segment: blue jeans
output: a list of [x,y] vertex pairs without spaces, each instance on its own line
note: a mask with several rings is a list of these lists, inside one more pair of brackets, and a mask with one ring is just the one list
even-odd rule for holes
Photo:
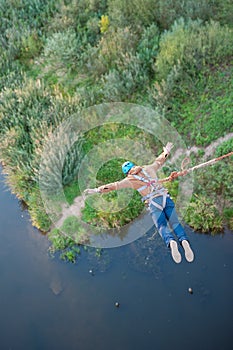
[[[154,223],[160,235],[163,239],[168,247],[171,240],[174,240],[174,237],[170,229],[171,228],[177,237],[180,243],[183,240],[188,240],[187,236],[182,226],[179,221],[175,208],[175,204],[168,194],[166,197],[166,202],[165,206],[162,210],[156,207],[153,203],[154,202],[162,206],[163,196],[159,196],[152,199],[151,203],[149,205],[150,212]],[[168,225],[169,222],[169,227]]]

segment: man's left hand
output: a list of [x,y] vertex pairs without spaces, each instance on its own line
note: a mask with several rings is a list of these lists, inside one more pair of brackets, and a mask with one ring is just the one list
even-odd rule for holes
[[95,189],[88,189],[84,190],[84,195],[94,194],[95,193],[99,193],[99,189],[97,188],[93,188]]
[[164,150],[168,155],[173,147],[173,143],[169,142],[168,142],[165,147],[163,147]]

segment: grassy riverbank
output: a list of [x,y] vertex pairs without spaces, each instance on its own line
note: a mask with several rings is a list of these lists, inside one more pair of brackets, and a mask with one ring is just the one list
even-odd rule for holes
[[[220,0],[211,1],[191,0],[182,4],[178,1],[134,0],[126,3],[122,0],[74,0],[66,1],[42,0],[11,0],[11,7],[6,0],[0,0],[0,34],[2,44],[0,48],[0,159],[3,164],[9,185],[14,193],[27,204],[34,225],[45,232],[49,230],[51,221],[45,210],[39,187],[39,170],[43,148],[59,125],[73,115],[79,115],[85,108],[103,103],[117,102],[134,103],[158,111],[174,126],[188,146],[206,147],[215,140],[233,130],[233,53],[232,2]],[[184,219],[190,226],[203,232],[221,232],[225,224],[233,229],[233,215],[232,202],[233,194],[232,175],[233,163],[232,158],[195,174],[194,196]],[[136,127],[117,125],[106,125],[86,132],[80,146],[79,142],[68,152],[62,172],[62,183],[67,201],[71,204],[80,191],[77,179],[81,156],[83,157],[101,142],[116,138],[125,138],[129,140],[142,139],[147,148],[158,154],[163,146],[156,140]],[[85,221],[97,224],[101,222],[112,227],[116,227],[128,222],[140,212],[141,208],[135,195],[124,212],[110,213],[98,212],[86,204],[83,214]],[[114,181],[121,178],[119,164],[124,160],[120,157],[103,165],[98,174],[97,184]],[[232,138],[213,151],[213,156],[227,153],[233,149]],[[66,249],[66,240],[57,232],[50,237],[55,247],[57,240],[63,241],[62,248]],[[191,155],[192,165],[196,164],[202,159],[203,151]],[[171,190],[176,198],[177,183],[173,183]],[[111,202],[112,194],[105,197]],[[69,241],[69,250],[73,243]]]

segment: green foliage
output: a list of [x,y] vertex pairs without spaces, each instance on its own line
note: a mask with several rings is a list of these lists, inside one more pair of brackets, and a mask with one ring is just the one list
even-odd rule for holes
[[[37,53],[38,51],[38,43],[34,42],[33,36],[37,36],[41,37],[45,28],[54,12],[56,11],[56,7],[57,1],[53,0],[34,0],[30,1],[26,0],[10,0],[12,1],[0,0],[0,31],[2,47],[9,59],[20,58],[22,53],[25,59],[25,41],[30,42],[30,53],[29,57]],[[24,49],[21,49],[23,45]]]
[[66,250],[65,252],[61,253],[60,258],[65,261],[73,263],[76,263],[77,261],[77,254],[79,254],[79,251],[77,249],[71,248],[73,249]]
[[232,24],[232,19],[233,5],[232,0],[215,0],[215,7],[214,16],[216,20],[223,24],[226,24],[232,27],[233,23]]
[[121,191],[121,195],[123,198],[123,203],[128,200],[128,196],[130,196],[130,200],[126,208],[122,209],[122,204],[117,198],[117,194],[115,190],[111,192],[103,195],[103,197],[108,203],[108,208],[98,210],[94,208],[98,207],[99,197],[92,198],[95,202],[95,206],[86,203],[84,208],[82,212],[82,219],[87,222],[98,227],[99,226],[109,228],[117,228],[122,226],[130,222],[134,219],[141,213],[144,208],[144,205],[141,201],[141,196],[136,192],[130,193],[129,195],[128,191]]
[[74,180],[77,178],[78,171],[80,166],[80,161],[82,154],[82,142],[78,141],[74,144],[75,145],[70,146],[68,150],[64,161],[62,175],[62,181],[63,185],[65,185],[69,184]]
[[[216,219],[218,223],[221,217],[221,221],[225,215],[224,213],[231,213],[233,202],[232,200],[233,196],[233,185],[231,180],[233,176],[233,164],[230,158],[229,159],[220,161],[214,165],[197,170],[194,192],[198,195],[194,200],[194,204],[190,204],[193,208],[188,210],[188,220],[194,225],[196,219],[198,222],[198,220],[194,213],[195,211],[197,215],[201,215],[201,210],[199,213],[198,204],[203,212],[203,222],[206,217],[208,225],[210,225],[209,221],[211,220],[207,212],[208,210],[208,202],[210,210],[214,215],[215,210],[214,207],[217,208],[216,215]],[[231,224],[231,220],[230,217],[227,221],[229,226]],[[204,200],[206,202],[206,206],[200,202]],[[214,225],[216,225],[214,217]],[[192,226],[195,228],[197,226]]]
[[67,1],[64,1],[59,8],[59,12],[55,19],[55,22],[58,21],[57,25],[51,24],[54,28],[55,31],[66,25],[70,27],[77,28],[87,28],[89,20],[97,16],[100,18],[106,11],[106,0],[71,0]]
[[174,201],[175,203],[176,201],[176,199],[179,192],[178,193],[179,189],[179,181],[177,180],[175,180],[171,182],[167,182],[165,185],[166,189],[170,192],[169,193]]
[[51,0],[11,0],[9,1],[1,0],[1,16],[3,20],[1,22],[1,33],[5,29],[10,27],[11,22],[16,22],[19,27],[23,24],[27,25],[31,28],[40,28],[44,26],[48,22],[49,18],[53,15],[56,10],[57,1]]
[[123,172],[122,174],[121,166],[125,160],[123,159],[113,159],[103,164],[98,171],[96,178],[96,179],[102,183],[110,183],[115,181],[119,181],[123,179],[124,177]]
[[226,57],[230,57],[233,53],[233,33],[231,29],[226,27],[222,27],[218,22],[210,21],[212,22],[204,24],[199,20],[185,22],[183,18],[175,22],[171,29],[163,34],[160,41],[160,50],[156,62],[156,69],[159,79],[166,79],[170,72],[176,67],[178,67],[192,75],[196,74],[209,64],[216,64]]
[[220,202],[218,196],[222,199],[223,203],[223,207],[225,201],[232,201],[233,195],[233,185],[231,181],[229,181],[233,176],[233,164],[232,159],[228,158],[228,159],[220,161],[214,165],[206,167],[199,171],[196,175],[197,178],[195,190],[197,193],[201,192],[209,197],[216,200],[216,204],[218,203],[219,207],[221,207]]
[[42,46],[43,45],[41,40],[37,34],[37,33],[33,32],[35,33],[31,33],[27,36],[22,37],[21,50],[20,59],[22,62],[27,64],[29,60],[31,60],[38,56],[41,50]]
[[113,22],[114,26],[119,27],[125,27],[130,25],[138,30],[140,26],[146,26],[152,23],[155,17],[157,6],[157,1],[151,0],[133,0],[129,1],[119,0],[108,0],[108,9],[111,22]]
[[[145,148],[148,147],[148,148],[153,146],[155,142],[153,136],[142,131],[141,129],[134,125],[130,125],[117,123],[109,123],[96,128],[94,128],[85,133],[83,142],[82,146],[83,148],[83,152],[86,153],[91,150],[91,148],[99,143],[102,143],[108,140],[124,138],[122,139],[132,139],[139,138],[141,142],[145,143]],[[117,162],[117,166],[119,160],[114,160]],[[111,176],[111,170],[108,175]]]
[[54,75],[58,81],[62,82],[70,76],[79,67],[79,63],[81,55],[85,47],[87,40],[85,33],[83,34],[76,33],[74,29],[68,29],[63,32],[59,32],[55,33],[47,39],[45,45],[42,57],[43,74],[48,77],[52,76]]
[[49,240],[52,242],[53,246],[54,247],[50,249],[54,249],[54,251],[59,250],[63,250],[67,248],[69,248],[74,244],[73,240],[69,237],[61,234],[59,230],[60,229],[54,228],[56,229],[52,229],[50,233],[48,235]]
[[27,200],[28,210],[31,217],[32,224],[39,229],[44,232],[46,232],[50,229],[51,223],[51,221],[46,212],[43,201],[42,200],[40,192],[38,188],[33,188],[35,189],[31,189],[31,192],[28,199]]
[[101,65],[101,74],[110,70],[110,69],[124,67],[125,65],[125,60],[127,56],[134,53],[136,48],[137,39],[136,35],[130,28],[127,27],[123,28],[118,28],[116,29],[110,28],[102,37],[98,47],[97,65]]
[[169,29],[177,18],[182,17],[186,19],[190,18],[194,20],[199,19],[206,21],[213,19],[223,24],[227,24],[232,25],[231,15],[233,8],[232,0],[188,0],[184,1],[176,0],[134,0],[130,1],[120,0],[108,0],[109,8],[109,15],[115,26],[125,27],[130,25],[139,31],[139,27],[147,26],[155,22],[162,30]]
[[158,51],[159,33],[158,29],[154,24],[149,27],[144,29],[140,35],[140,37],[137,35],[128,27],[115,29],[111,28],[105,34],[102,38],[97,49],[91,49],[93,54],[88,55],[88,67],[93,71],[94,77],[101,76],[101,91],[105,100],[112,101],[118,101],[133,100],[135,95],[138,91],[142,92],[149,83],[150,78],[153,76],[153,64]]
[[62,228],[67,235],[71,235],[77,232],[80,226],[77,217],[73,216],[72,217],[68,217],[64,222],[62,226]]
[[232,229],[233,231],[233,208],[225,208],[223,214],[224,214],[224,218],[226,221],[227,225],[231,231]]
[[60,252],[60,258],[65,261],[71,262],[72,263],[76,263],[77,261],[78,256],[80,253],[80,249],[71,238],[62,234],[59,230],[59,229],[54,228],[56,229],[52,229],[48,235],[48,238],[52,245],[49,247],[49,251],[52,256],[58,251]]
[[80,190],[79,188],[78,181],[77,180],[70,182],[68,185],[64,186],[64,191],[65,197],[68,203],[71,205],[76,197],[80,194]]
[[136,51],[136,55],[139,60],[140,60],[142,67],[144,71],[146,70],[149,77],[152,78],[154,73],[153,66],[155,60],[157,56],[159,47],[160,32],[157,26],[153,23],[149,27],[143,28],[138,44]]
[[107,74],[103,76],[102,81],[103,84],[102,91],[104,98],[110,101],[126,101],[133,100],[133,95],[138,91],[143,91],[148,83],[148,77],[140,61],[137,56],[126,55],[124,62],[125,67],[121,69],[114,69],[110,70]]
[[210,233],[212,234],[221,232],[223,229],[223,222],[222,218],[219,214],[215,205],[211,199],[205,196],[200,195],[198,196],[196,195],[193,199],[188,208],[185,215],[184,219],[194,230],[203,232],[204,233]]
[[220,65],[207,67],[199,76],[191,78],[186,75],[185,78],[175,78],[175,74],[166,81],[162,86],[157,86],[156,90],[151,89],[151,98],[153,95],[153,100],[167,110],[166,116],[183,136],[189,144],[193,144],[205,146],[219,137],[223,136],[229,131],[233,130],[233,116],[232,112],[233,108],[233,99],[232,60],[227,60]]
[[85,35],[89,44],[94,46],[98,41],[100,37],[100,32],[99,23],[101,16],[106,13],[106,0],[71,0],[69,1],[61,1],[60,5],[57,6],[57,11],[54,15],[53,21],[49,22],[49,33],[51,34],[59,32],[65,32],[68,30],[72,30],[76,32],[77,36],[81,35],[81,36]]
[[184,1],[176,0],[159,0],[157,6],[156,21],[159,26],[163,29],[169,29],[173,25],[174,21],[178,18],[182,17],[186,19],[200,19],[204,21],[207,21],[211,19],[215,19],[215,12],[217,9],[217,2],[212,0],[188,0]]
[[48,237],[52,245],[49,250],[52,255],[57,251],[60,251],[60,255],[61,259],[74,263],[77,261],[78,254],[80,256],[81,250],[79,244],[85,243],[86,238],[85,233],[77,217],[73,216],[69,216],[64,222],[60,230],[56,228],[53,229],[49,232]]
[[[215,152],[216,157],[219,157],[225,154],[229,154],[227,153],[233,152],[233,136],[231,139],[224,142],[220,145],[217,148]],[[230,165],[232,162],[232,155],[230,159],[229,160]]]
[[83,244],[87,242],[88,240],[87,234],[81,224],[80,219],[75,216],[68,216],[64,221],[61,227],[61,231],[67,236],[70,237],[71,241],[74,242],[76,243],[74,244]]
[[[6,164],[4,170],[8,175],[7,180],[13,192],[28,205],[33,224],[37,227],[44,231],[48,230],[50,223],[37,190],[39,167],[43,150],[44,142],[48,141],[51,131],[57,127],[63,119],[71,114],[77,107],[73,104],[71,100],[67,104],[62,98],[58,99],[52,96],[50,91],[39,81],[35,82],[31,80],[27,80],[21,86],[21,88],[7,88],[1,92],[0,119],[0,159]],[[77,166],[77,148],[71,148],[66,156],[63,171],[63,176],[64,184],[73,179]],[[53,162],[57,160],[53,158],[54,161],[49,164],[52,166],[50,181],[53,182],[54,189],[57,190],[55,180],[57,175]],[[53,157],[55,150],[51,150]],[[60,171],[58,176],[60,180]]]

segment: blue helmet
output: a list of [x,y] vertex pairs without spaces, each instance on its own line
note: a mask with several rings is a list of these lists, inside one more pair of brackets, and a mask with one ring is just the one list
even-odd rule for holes
[[132,162],[128,161],[126,161],[126,162],[122,164],[122,170],[124,174],[127,174],[131,168],[135,166]]

